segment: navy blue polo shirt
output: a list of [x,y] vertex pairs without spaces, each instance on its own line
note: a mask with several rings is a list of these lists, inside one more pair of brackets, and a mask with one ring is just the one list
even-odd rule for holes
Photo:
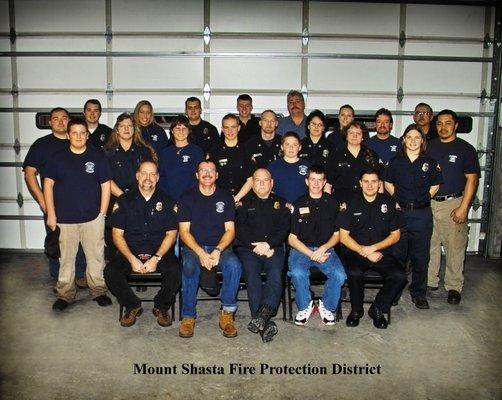
[[439,138],[428,142],[428,151],[430,156],[438,161],[443,174],[444,182],[440,187],[437,196],[442,196],[460,193],[464,191],[466,180],[465,174],[480,174],[480,167],[476,150],[472,145],[460,138],[456,138],[454,141],[446,143],[441,142]]
[[336,219],[339,209],[339,203],[334,197],[324,192],[321,198],[317,199],[311,198],[308,193],[296,200],[293,204],[294,208],[291,220],[291,233],[297,236],[300,241],[306,245],[318,247],[326,243],[339,229],[336,223]]
[[346,192],[353,192],[360,193],[361,189],[359,183],[360,175],[363,170],[370,167],[380,169],[382,165],[376,152],[362,145],[356,158],[354,157],[347,147],[335,153],[332,162],[331,166],[327,172],[327,178],[329,183],[333,185],[333,190],[339,194]]
[[109,162],[113,176],[113,180],[122,191],[127,191],[132,189],[137,186],[136,172],[142,160],[146,160],[151,159],[151,153],[149,149],[141,145],[138,145],[133,142],[129,150],[125,151],[120,144],[115,148],[106,151],[106,156]]
[[[348,198],[347,202],[341,204],[339,213],[337,217],[337,224],[340,228],[350,232],[350,236],[360,245],[369,246],[384,240],[393,231],[400,229],[403,225],[403,218],[401,210],[397,208],[397,203],[393,198],[386,194],[378,193],[372,202],[367,201],[363,194],[355,194]],[[388,252],[390,248],[381,250],[383,253]]]
[[177,230],[177,226],[176,207],[174,201],[163,191],[159,188],[157,188],[150,199],[146,200],[137,187],[119,197],[107,222],[113,227],[123,230],[126,243],[133,254],[148,254],[152,255],[156,253],[165,237],[167,231]]
[[261,128],[259,124],[259,119],[252,115],[245,125],[239,118],[240,129],[238,134],[239,142],[245,145],[246,142],[252,137],[260,135],[261,131]]
[[283,245],[289,233],[291,213],[284,199],[272,193],[265,199],[260,198],[252,191],[242,199],[241,205],[237,207],[236,214],[236,245],[245,247],[251,249],[255,248],[251,243],[258,242],[267,242],[271,248],[276,248]]
[[31,146],[25,158],[23,165],[23,170],[28,166],[35,168],[40,175],[42,183],[45,176],[45,168],[49,160],[53,159],[54,154],[62,150],[69,148],[69,141],[66,139],[59,139],[52,133],[51,133],[36,140]]
[[298,155],[302,159],[308,159],[311,165],[319,165],[325,168],[328,166],[330,161],[333,157],[336,150],[336,146],[322,135],[317,143],[314,143],[309,135],[302,139],[301,145],[301,149]]
[[399,139],[391,135],[385,140],[381,139],[376,135],[369,139],[366,143],[367,147],[375,151],[384,164],[387,165],[391,159],[401,152],[402,145]]
[[339,127],[338,125],[327,137],[327,140],[332,143],[335,147],[335,151],[343,150],[347,145],[347,144],[346,140],[345,140],[342,132]]
[[111,134],[112,130],[112,129],[106,125],[98,123],[98,125],[95,130],[91,133],[88,141],[98,149],[102,149],[107,142]]
[[210,123],[202,119],[198,125],[190,125],[191,129],[191,133],[192,143],[199,146],[203,151],[205,155],[211,148],[217,144],[220,139],[220,135],[216,127]]
[[195,144],[189,143],[187,146],[179,147],[172,145],[164,149],[159,156],[159,169],[160,177],[159,186],[171,197],[177,201],[186,190],[195,186],[197,182],[195,175],[198,163],[204,159],[204,154],[201,148]]
[[143,139],[149,144],[153,147],[157,155],[160,155],[163,149],[169,145],[168,137],[164,129],[160,125],[153,123],[145,127],[140,125],[140,127]]
[[54,199],[57,221],[66,224],[82,223],[94,220],[100,212],[101,192],[101,184],[110,181],[113,177],[107,160],[102,151],[89,144],[83,154],[75,154],[68,148],[56,153],[47,164],[46,177],[55,181],[54,188]]
[[281,136],[275,134],[272,140],[268,141],[264,141],[260,133],[260,135],[253,137],[247,141],[245,146],[246,156],[251,166],[250,177],[257,168],[266,168],[271,162],[280,158],[281,146]]
[[234,221],[235,213],[235,206],[233,197],[228,191],[217,188],[211,196],[206,196],[201,193],[198,186],[188,190],[183,194],[178,203],[178,222],[190,222],[190,231],[199,245],[216,246],[225,232],[224,222]]
[[395,188],[394,198],[399,202],[414,203],[425,203],[430,201],[430,197],[429,190],[431,186],[441,184],[443,180],[440,168],[436,160],[425,154],[419,156],[415,161],[411,162],[407,155],[400,154],[392,159],[384,172],[383,180],[393,184]]
[[251,173],[249,162],[246,156],[244,149],[239,140],[239,142],[233,147],[227,146],[223,140],[208,151],[208,157],[217,163],[218,178],[217,183],[220,188],[231,191],[232,195],[236,195],[244,184]]
[[307,192],[307,188],[305,180],[310,162],[305,159],[300,159],[294,163],[288,163],[283,159],[279,159],[269,164],[267,168],[270,172],[274,181],[274,184],[272,190],[279,196],[283,198],[290,203],[292,203],[301,196]]

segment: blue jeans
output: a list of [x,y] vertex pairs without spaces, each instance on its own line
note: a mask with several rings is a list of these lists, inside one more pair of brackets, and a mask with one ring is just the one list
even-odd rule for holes
[[[250,309],[253,318],[255,317],[260,305],[268,305],[276,309],[280,301],[283,287],[282,282],[282,273],[284,266],[284,261],[285,253],[283,248],[276,248],[272,257],[269,258],[255,254],[252,250],[244,247],[236,249],[244,270]],[[264,284],[262,282],[261,273],[266,272],[266,280]]]
[[[197,294],[199,286],[200,274],[201,267],[198,256],[185,245],[182,250],[182,293],[183,297],[182,312],[182,317],[191,318],[196,318],[196,312]],[[227,248],[221,254],[217,270],[222,272],[223,278],[221,293],[221,301],[223,310],[234,312],[237,308],[236,296],[238,291],[241,273],[241,264],[231,249]],[[214,246],[202,246],[206,252],[210,253],[214,248]]]
[[[288,275],[291,279],[296,292],[295,298],[297,304],[298,310],[303,310],[307,308],[311,300],[310,287],[310,267],[317,267],[327,278],[324,286],[324,290],[322,300],[326,309],[334,312],[338,306],[341,290],[346,278],[344,268],[338,256],[333,248],[329,250],[331,253],[328,259],[323,263],[314,262],[307,256],[295,249],[291,249],[289,257],[289,268]],[[308,246],[312,250],[316,250],[317,247]]]

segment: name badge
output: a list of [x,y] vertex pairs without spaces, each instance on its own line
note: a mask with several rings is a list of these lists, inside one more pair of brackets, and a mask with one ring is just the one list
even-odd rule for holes
[[309,214],[310,212],[309,207],[300,207],[299,210],[300,215]]

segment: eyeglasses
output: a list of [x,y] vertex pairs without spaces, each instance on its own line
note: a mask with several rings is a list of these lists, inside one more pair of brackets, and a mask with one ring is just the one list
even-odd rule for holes
[[324,124],[322,123],[317,123],[311,122],[310,125],[312,127],[319,128],[323,128],[324,126]]
[[429,112],[420,111],[419,113],[418,111],[414,113],[417,116],[427,116],[432,114]]

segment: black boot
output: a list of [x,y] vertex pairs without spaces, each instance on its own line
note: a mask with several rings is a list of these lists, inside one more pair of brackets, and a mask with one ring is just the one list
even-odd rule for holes
[[265,324],[264,330],[260,331],[260,335],[262,339],[263,342],[266,343],[272,341],[274,336],[278,333],[278,329],[274,321],[270,320]]
[[258,333],[264,330],[266,324],[275,313],[275,309],[268,305],[261,305],[255,317],[249,322],[248,326],[248,330],[254,333]]

